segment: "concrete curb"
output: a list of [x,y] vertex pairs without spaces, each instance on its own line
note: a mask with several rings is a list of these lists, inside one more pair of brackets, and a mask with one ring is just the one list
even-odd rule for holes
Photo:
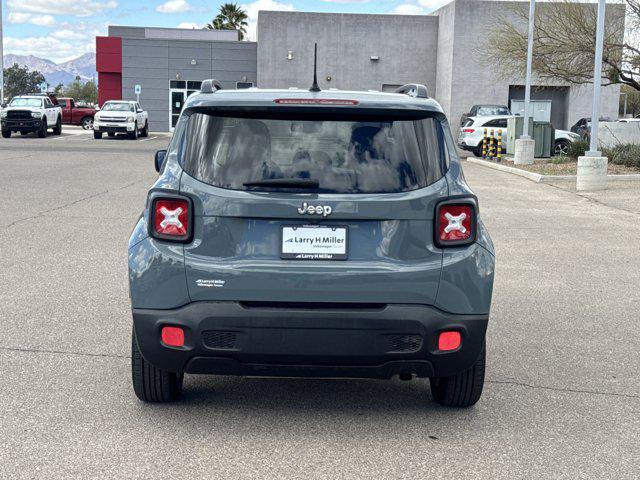
[[[576,182],[576,175],[543,175],[516,168],[498,164],[477,158],[468,157],[467,162],[481,165],[486,167],[524,177],[536,183],[549,183],[563,181],[567,181]],[[607,181],[612,181],[616,182],[621,181],[627,181],[640,182],[640,174],[622,174],[620,175],[607,175]]]

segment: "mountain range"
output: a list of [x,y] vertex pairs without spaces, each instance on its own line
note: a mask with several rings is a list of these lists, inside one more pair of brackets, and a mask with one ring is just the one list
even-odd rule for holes
[[48,84],[52,86],[56,86],[60,83],[67,85],[73,82],[78,75],[83,82],[97,78],[96,69],[96,57],[95,53],[86,53],[77,58],[61,63],[56,63],[50,60],[30,55],[16,55],[10,54],[4,55],[3,62],[5,69],[17,63],[21,66],[25,66],[32,70],[36,70],[43,74]]

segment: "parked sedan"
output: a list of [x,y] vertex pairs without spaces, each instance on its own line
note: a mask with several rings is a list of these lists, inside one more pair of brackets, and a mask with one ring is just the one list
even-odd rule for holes
[[[575,133],[579,135],[583,139],[587,140],[590,138],[591,124],[591,117],[587,118],[582,118],[572,126],[570,130]],[[611,122],[612,120],[608,117],[600,117],[599,122]]]
[[469,112],[462,115],[460,123],[460,126],[462,126],[466,123],[469,118],[474,117],[483,117],[506,116],[511,116],[512,113],[508,107],[504,105],[486,104],[473,105]]
[[[482,157],[482,145],[485,127],[489,130],[493,129],[497,137],[497,130],[502,130],[503,146],[506,145],[506,140],[508,133],[507,127],[508,121],[512,116],[503,116],[481,117],[469,117],[464,125],[461,129],[458,138],[458,145],[461,149],[471,151],[476,157]],[[580,135],[564,130],[555,129],[555,134],[554,155],[566,155],[571,142],[580,140]]]

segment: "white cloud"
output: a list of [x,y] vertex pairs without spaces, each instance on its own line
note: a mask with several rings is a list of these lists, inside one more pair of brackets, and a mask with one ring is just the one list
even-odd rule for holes
[[169,0],[164,3],[156,7],[155,11],[162,13],[177,13],[191,11],[195,10],[186,0]]
[[274,0],[257,0],[248,4],[242,4],[241,6],[247,13],[248,17],[247,38],[249,40],[257,40],[256,30],[257,28],[258,12],[262,10],[279,11],[294,11],[295,9],[291,3],[284,4]]
[[86,40],[86,35],[78,32],[74,30],[66,29],[62,29],[51,32],[51,36],[54,38],[60,40]]
[[322,1],[330,3],[341,3],[345,4],[352,3],[365,3],[369,1],[370,0],[322,0]]
[[53,1],[49,0],[7,0],[7,7],[10,12],[26,12],[41,15],[72,15],[82,17],[88,17],[102,12],[105,10],[114,9],[118,6],[118,2],[114,0],[94,1],[96,0],[57,0]]
[[95,42],[81,42],[74,40],[63,40],[50,36],[42,37],[29,37],[23,38],[5,37],[4,42],[4,49],[5,53],[12,53],[16,55],[33,55],[51,60],[58,63],[78,57],[84,53],[95,51]]
[[36,15],[28,13],[18,12],[9,12],[7,19],[9,23],[20,24],[31,24],[39,26],[45,26],[50,27],[56,24],[54,17],[51,15]]
[[194,22],[183,22],[179,24],[178,24],[176,28],[185,29],[199,29],[203,28],[202,26]]
[[396,14],[407,15],[420,15],[428,13],[424,8],[418,5],[407,3],[396,6],[390,13]]
[[453,0],[410,0],[405,3],[397,6],[389,13],[408,15],[424,15],[428,14],[452,1]]

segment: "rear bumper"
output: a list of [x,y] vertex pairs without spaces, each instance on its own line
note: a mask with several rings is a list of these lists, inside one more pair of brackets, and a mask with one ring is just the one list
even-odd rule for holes
[[[469,368],[476,361],[484,342],[489,315],[454,315],[424,305],[392,305],[364,308],[334,306],[330,307],[246,305],[235,302],[196,302],[175,310],[133,309],[133,317],[136,337],[142,354],[149,363],[166,370],[178,372],[232,375],[376,378],[388,378],[401,373],[415,374],[421,377],[448,376]],[[160,339],[161,328],[166,325],[179,326],[185,330],[185,346],[178,348],[165,346]],[[462,337],[462,345],[458,350],[451,352],[438,351],[437,334],[443,330],[458,330]]]

